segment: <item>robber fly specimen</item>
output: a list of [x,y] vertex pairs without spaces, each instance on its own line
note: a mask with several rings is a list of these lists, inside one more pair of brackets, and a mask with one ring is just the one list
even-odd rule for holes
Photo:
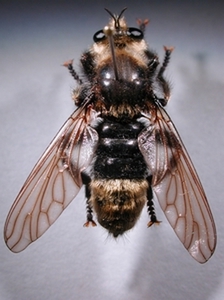
[[[165,57],[160,68],[158,56],[149,49],[144,39],[144,31],[147,21],[139,21],[139,28],[128,27],[123,16],[124,8],[118,17],[107,10],[111,17],[110,23],[102,30],[95,33],[93,46],[81,56],[82,79],[78,75],[69,60],[65,65],[79,85],[72,94],[77,108],[63,126],[32,171],[16,199],[8,215],[5,226],[5,241],[11,251],[20,252],[39,237],[49,228],[78,193],[82,185],[86,186],[87,210],[87,220],[85,226],[96,225],[92,215],[95,211],[99,223],[115,237],[132,228],[138,219],[145,204],[150,218],[148,226],[158,222],[153,203],[153,193],[157,198],[160,205],[176,234],[191,255],[201,263],[207,261],[214,251],[216,244],[216,230],[212,215],[202,186],[184,146],[171,120],[163,108],[167,103],[170,96],[170,88],[163,75],[170,58],[172,48],[165,47]],[[159,97],[154,87],[164,96]]]

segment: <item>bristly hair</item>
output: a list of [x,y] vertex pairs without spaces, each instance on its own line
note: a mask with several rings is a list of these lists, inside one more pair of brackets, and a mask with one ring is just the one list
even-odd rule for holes
[[128,7],[125,7],[118,16],[117,16],[113,14],[106,8],[105,9],[113,19],[115,23],[115,29],[118,30],[120,29],[120,26],[119,21],[122,15],[127,8]]

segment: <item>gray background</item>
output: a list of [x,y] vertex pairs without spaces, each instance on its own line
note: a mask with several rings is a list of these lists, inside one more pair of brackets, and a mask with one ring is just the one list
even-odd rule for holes
[[175,47],[167,74],[173,88],[173,95],[167,109],[179,132],[188,150],[203,183],[217,225],[218,241],[216,252],[208,263],[201,265],[194,261],[180,243],[157,204],[156,209],[159,220],[163,221],[161,226],[147,229],[148,218],[145,208],[136,227],[116,242],[100,226],[88,229],[81,227],[85,221],[85,201],[83,190],[51,228],[41,238],[20,254],[13,254],[5,247],[3,238],[0,238],[0,299],[127,299],[131,300],[142,299],[164,300],[176,299],[219,300],[224,299],[224,240],[223,236],[224,194],[223,134],[224,122],[224,62],[223,58],[224,46],[224,1],[132,1],[98,1],[26,1],[0,1],[0,118],[1,122],[0,131],[1,148],[0,163],[1,176],[0,181],[1,201],[0,226],[3,230],[5,218],[12,203],[33,166],[60,127],[72,112],[74,108],[70,95],[74,83],[66,69],[60,66],[65,61],[74,57],[74,65],[78,69],[80,54],[91,45],[93,34],[107,24],[109,15],[102,9],[106,7],[118,14],[123,7],[128,6],[125,16],[130,26],[135,26],[136,18],[150,18],[150,23],[147,29],[146,38],[151,48],[157,51],[162,61],[164,45]]

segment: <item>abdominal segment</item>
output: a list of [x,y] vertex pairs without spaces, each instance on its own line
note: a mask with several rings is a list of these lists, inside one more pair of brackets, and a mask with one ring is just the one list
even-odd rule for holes
[[98,222],[111,233],[115,237],[122,234],[126,231],[132,228],[135,224],[139,217],[143,207],[147,200],[147,196],[148,184],[147,180],[143,179],[139,180],[131,179],[111,179],[107,180],[101,179],[93,179],[90,184],[91,196],[90,201],[97,215]]

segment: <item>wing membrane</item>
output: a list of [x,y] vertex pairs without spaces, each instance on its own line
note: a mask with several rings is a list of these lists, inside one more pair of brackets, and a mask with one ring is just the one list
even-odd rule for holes
[[81,107],[76,110],[66,122],[51,143],[35,166],[25,183],[15,201],[6,219],[4,235],[7,246],[14,252],[19,252],[26,248],[31,243],[41,236],[55,221],[67,206],[74,198],[82,186],[81,171],[88,166],[93,156],[98,139],[97,133],[89,124],[93,114],[91,107]]
[[213,253],[216,245],[216,231],[213,217],[202,186],[192,163],[178,133],[166,112],[158,105],[155,110],[155,115],[148,117],[151,125],[139,135],[139,147],[152,174],[152,186],[162,209],[178,237],[194,259],[202,263],[206,262]]

